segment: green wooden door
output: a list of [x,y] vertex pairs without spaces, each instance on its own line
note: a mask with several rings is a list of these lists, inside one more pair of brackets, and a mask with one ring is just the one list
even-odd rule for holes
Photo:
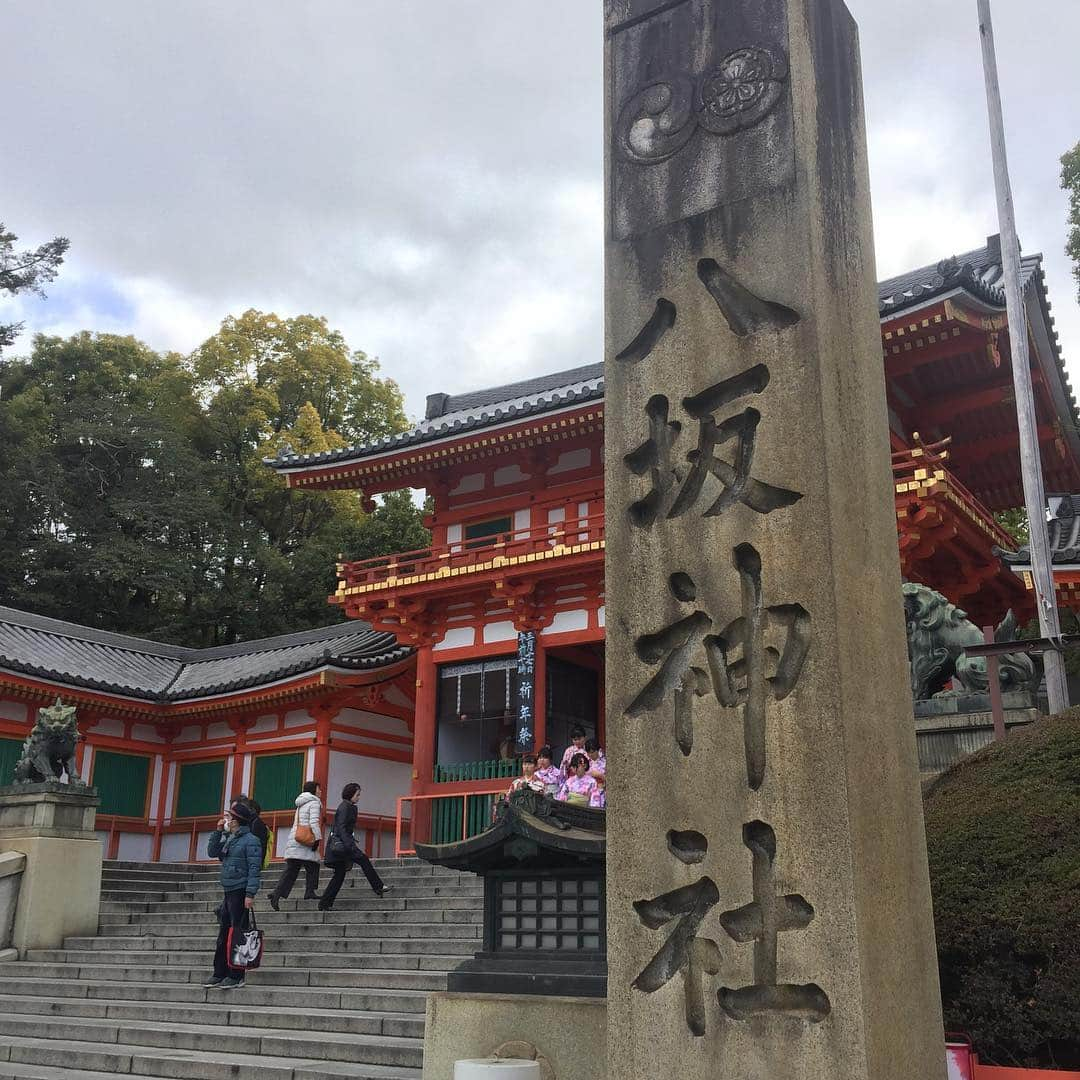
[[0,786],[11,784],[14,778],[14,768],[20,758],[23,744],[22,740],[7,738],[0,738]]
[[175,818],[186,818],[219,815],[223,809],[226,760],[187,763],[180,765]]
[[296,799],[300,792],[304,781],[305,753],[301,752],[290,754],[268,754],[254,757],[254,782],[252,795],[264,811],[286,810],[294,808]]
[[151,759],[145,756],[97,750],[93,754],[91,784],[98,790],[101,801],[98,813],[145,819]]

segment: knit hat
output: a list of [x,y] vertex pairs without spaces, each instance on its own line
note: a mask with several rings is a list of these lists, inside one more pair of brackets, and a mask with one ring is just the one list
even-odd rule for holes
[[250,807],[243,803],[237,802],[230,807],[229,813],[240,822],[241,825],[250,826],[253,821],[255,816],[254,812]]

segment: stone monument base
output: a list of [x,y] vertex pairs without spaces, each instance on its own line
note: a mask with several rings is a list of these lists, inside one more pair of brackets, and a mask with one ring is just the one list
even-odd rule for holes
[[606,1080],[606,1003],[605,999],[491,994],[433,993],[428,996],[424,1049],[423,1080],[453,1080],[455,1061],[488,1057],[531,1057],[540,1062],[543,1080]]
[[98,801],[95,790],[51,783],[0,787],[0,852],[21,852],[26,858],[15,917],[12,945],[22,957],[27,949],[53,949],[61,947],[66,936],[95,935],[98,929],[103,847],[93,832]]

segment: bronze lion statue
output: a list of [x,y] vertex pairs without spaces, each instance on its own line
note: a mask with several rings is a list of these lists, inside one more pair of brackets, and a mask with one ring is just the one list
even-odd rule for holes
[[[990,690],[986,659],[982,657],[967,657],[965,647],[984,644],[983,633],[968,620],[966,612],[950,602],[941,594],[924,585],[905,582],[903,590],[912,691],[915,700],[924,700],[948,692],[943,690],[951,678],[956,685],[953,692],[986,694]],[[1036,689],[1042,673],[1030,656],[1020,653],[1002,655],[998,658],[1000,686],[1004,692]],[[1015,640],[1017,631],[1015,614],[1010,610],[995,631],[995,641]]]
[[76,787],[86,787],[76,768],[75,754],[78,737],[75,706],[64,706],[59,696],[53,706],[39,710],[36,721],[24,743],[21,757],[15,768],[15,783],[27,784],[58,780],[67,774],[69,785]]

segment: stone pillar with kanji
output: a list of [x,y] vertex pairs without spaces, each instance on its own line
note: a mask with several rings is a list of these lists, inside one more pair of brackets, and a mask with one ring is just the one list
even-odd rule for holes
[[607,161],[606,380],[609,1076],[625,1080],[942,1080],[946,1072],[937,970],[906,655],[877,306],[857,28],[841,0],[606,0]]

